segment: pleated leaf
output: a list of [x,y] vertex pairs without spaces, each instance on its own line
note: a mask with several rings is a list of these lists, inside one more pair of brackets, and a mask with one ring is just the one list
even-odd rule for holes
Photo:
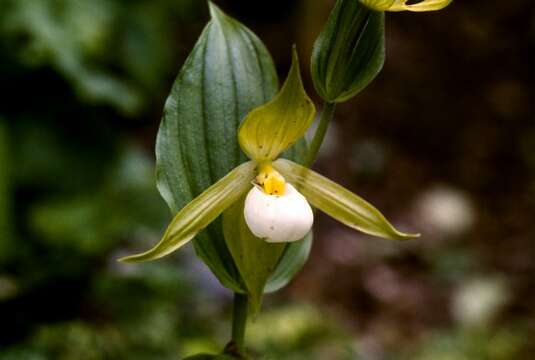
[[319,95],[328,102],[343,102],[353,97],[365,88],[377,75],[383,67],[385,56],[384,13],[372,10],[356,0],[338,0],[329,17],[326,26],[315,42],[311,62],[311,71],[314,85]]
[[373,206],[355,194],[334,182],[309,169],[288,160],[280,159],[274,163],[274,167],[291,183],[295,185],[311,204],[315,207],[344,224],[350,227],[370,235],[389,239],[400,240],[404,240],[420,236],[417,234],[407,234],[396,230],[392,224]]
[[221,214],[225,210],[236,202],[252,187],[251,182],[254,178],[256,174],[255,170],[256,164],[250,161],[239,166],[206,190],[180,210],[171,222],[160,242],[153,248],[148,251],[143,253],[122,258],[121,261],[128,262],[136,262],[154,260],[162,257],[176,250],[194,238],[199,232],[205,228]]
[[[212,17],[186,61],[175,82],[166,103],[156,145],[158,190],[175,214],[196,196],[248,158],[240,151],[237,139],[237,130],[242,119],[253,109],[269,101],[277,93],[278,83],[275,67],[267,50],[259,39],[247,28],[211,4],[210,8]],[[208,229],[197,235],[194,241],[196,252],[225,286],[236,291],[245,291],[241,279],[225,243],[220,219],[216,220]]]

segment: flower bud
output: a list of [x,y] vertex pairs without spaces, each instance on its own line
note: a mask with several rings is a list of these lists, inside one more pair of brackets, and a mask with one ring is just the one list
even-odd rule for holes
[[269,242],[290,242],[302,239],[311,229],[313,222],[313,212],[305,197],[298,192],[291,184],[287,183],[284,195],[279,196],[266,194],[261,188],[254,186],[249,192],[245,200],[244,213],[245,220],[252,233],[257,237],[262,238]]
[[325,101],[338,103],[347,101],[363,90],[378,74],[383,67],[385,55],[385,40],[384,13],[375,11],[356,0],[338,0],[329,17],[326,26],[315,42],[311,62],[311,74],[314,85],[318,93]]
[[394,4],[396,0],[359,0],[361,3],[368,7],[377,11],[386,11],[390,9]]
[[423,0],[419,1],[399,0],[358,0],[363,4],[368,7],[377,11],[413,11],[417,12],[441,10],[450,4],[454,0]]

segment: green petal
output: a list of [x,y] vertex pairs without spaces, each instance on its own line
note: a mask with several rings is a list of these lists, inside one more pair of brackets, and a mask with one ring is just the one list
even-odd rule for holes
[[255,109],[248,114],[240,127],[238,137],[241,148],[250,158],[258,162],[270,161],[276,159],[280,153],[288,148],[304,135],[306,131],[312,123],[316,112],[314,105],[304,89],[301,78],[297,53],[294,47],[291,69],[281,90],[273,100]]
[[176,250],[191,240],[203,229],[213,221],[227,208],[240,198],[245,192],[251,188],[251,182],[256,174],[255,170],[256,164],[250,161],[237,167],[224,177],[206,190],[179,211],[170,224],[161,240],[155,247],[148,251],[143,253],[122,258],[120,261],[129,262],[136,262],[154,260],[162,257]]
[[285,159],[280,159],[272,164],[290,183],[294,184],[313,206],[317,208],[346,225],[350,227],[361,231],[368,234],[384,238],[399,240],[403,240],[420,236],[417,234],[407,234],[396,230],[376,208],[355,194],[336,183],[307,168]]

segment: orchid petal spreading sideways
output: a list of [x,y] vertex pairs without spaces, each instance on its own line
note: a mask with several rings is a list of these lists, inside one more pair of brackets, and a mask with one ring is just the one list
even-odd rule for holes
[[223,212],[227,208],[239,199],[250,187],[251,182],[255,174],[254,170],[256,165],[250,161],[237,167],[215,184],[210,187],[180,210],[173,219],[167,229],[162,239],[155,247],[148,251],[143,253],[122,258],[121,261],[132,262],[155,260],[164,256],[174,251],[194,238],[199,232],[205,228]]
[[271,101],[251,111],[239,127],[238,138],[241,147],[251,160],[239,166],[198,196],[177,213],[160,242],[149,251],[120,259],[127,262],[146,261],[162,257],[176,250],[191,240],[228,208],[237,203],[247,194],[243,206],[243,216],[250,231],[253,235],[268,242],[290,242],[302,239],[311,229],[314,217],[309,202],[320,210],[348,226],[371,235],[391,239],[401,240],[417,237],[417,234],[407,234],[396,230],[376,208],[348,190],[312,171],[288,160],[278,159],[279,155],[290,147],[303,136],[312,123],[316,112],[314,104],[305,92],[301,79],[297,54],[294,48],[292,65],[288,77],[278,95]]

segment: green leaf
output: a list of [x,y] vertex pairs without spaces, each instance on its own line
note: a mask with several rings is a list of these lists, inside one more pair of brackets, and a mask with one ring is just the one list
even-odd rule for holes
[[255,109],[247,115],[240,128],[238,137],[242,150],[252,159],[260,163],[274,160],[284,151],[300,139],[313,122],[316,110],[312,101],[308,96],[303,86],[300,73],[299,62],[296,51],[294,46],[291,69],[284,84],[277,96],[270,102]]
[[312,245],[313,239],[313,234],[311,230],[303,240],[287,244],[286,248],[275,270],[271,275],[265,287],[264,292],[269,293],[277,291],[287,285],[304,265],[308,259]]
[[122,258],[121,261],[130,262],[146,261],[158,259],[176,250],[194,238],[199,232],[205,228],[221,214],[226,209],[239,199],[245,192],[251,188],[251,182],[256,174],[255,170],[256,164],[251,161],[238,166],[227,175],[206,190],[179,211],[170,224],[161,240],[155,247],[148,251],[143,253]]
[[384,63],[385,54],[384,13],[375,11],[363,5],[358,0],[338,0],[328,19],[326,26],[315,42],[311,62],[311,69],[314,85],[319,95],[328,102],[343,102],[353,97],[365,88],[376,76],[380,71]]
[[288,160],[282,159],[278,159],[273,165],[290,183],[294,184],[313,206],[324,212],[347,226],[371,235],[396,240],[404,240],[420,236],[417,234],[409,234],[403,233],[395,229],[377,209],[361,198],[343,187],[311,170]]
[[237,202],[223,214],[223,227],[226,241],[232,255],[248,291],[250,303],[250,311],[254,314],[258,312],[260,308],[265,285],[267,281],[274,271],[286,247],[285,243],[269,243],[253,235],[246,224],[244,216],[244,196],[241,200]]
[[[237,130],[241,121],[249,111],[271,99],[277,92],[278,82],[275,68],[268,52],[260,40],[247,28],[211,4],[210,8],[212,17],[178,75],[166,104],[156,146],[158,188],[174,214],[191,200],[247,158],[240,150],[237,139]],[[244,291],[241,280],[224,241],[220,220],[216,220],[207,230],[198,235],[194,241],[196,252],[210,268],[223,285],[236,291]]]

